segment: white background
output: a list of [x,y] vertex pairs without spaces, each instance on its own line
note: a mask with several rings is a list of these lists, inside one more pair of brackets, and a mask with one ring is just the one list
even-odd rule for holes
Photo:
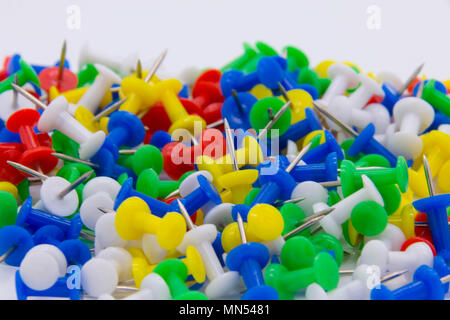
[[[279,0],[275,1],[237,0],[220,1],[192,0],[162,0],[158,1],[130,0],[125,1],[111,0],[0,0],[0,58],[18,51],[29,63],[53,64],[58,58],[63,39],[68,40],[68,59],[76,66],[79,49],[86,41],[96,51],[119,59],[137,51],[144,61],[150,61],[168,47],[169,53],[162,69],[169,73],[175,74],[187,67],[220,67],[242,52],[241,42],[265,41],[279,50],[287,44],[297,46],[306,52],[313,66],[324,59],[355,62],[366,72],[392,71],[404,79],[422,62],[426,62],[423,74],[440,79],[449,79],[449,60],[450,0]],[[0,299],[15,298],[12,269],[0,265]],[[80,29],[70,30],[67,24],[71,17],[67,10],[74,4],[80,8]],[[379,29],[370,29],[366,24],[372,15],[366,11],[373,5],[380,9]]]
[[[449,56],[448,33],[450,29],[450,0],[279,0],[275,1],[259,0],[231,0],[225,1],[199,0],[90,0],[0,0],[0,26],[1,30],[0,57],[16,52],[21,53],[26,60],[33,63],[52,64],[57,60],[63,40],[68,40],[68,58],[75,66],[80,48],[87,41],[93,50],[119,59],[137,51],[147,65],[165,48],[170,49],[162,70],[174,75],[186,67],[220,67],[242,52],[241,42],[265,41],[278,50],[288,44],[297,46],[306,52],[313,66],[324,59],[356,62],[365,72],[393,71],[404,80],[422,61],[427,62],[423,74],[440,79],[447,79],[449,75]],[[67,23],[71,16],[67,11],[72,4],[80,8],[80,28],[73,30],[68,29]],[[367,11],[373,4],[380,9],[380,29],[368,29],[367,23],[371,16]]]

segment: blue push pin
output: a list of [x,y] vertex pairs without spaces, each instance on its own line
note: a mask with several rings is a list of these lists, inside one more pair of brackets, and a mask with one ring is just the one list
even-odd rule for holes
[[414,272],[414,278],[412,282],[393,291],[392,291],[383,285],[376,287],[371,291],[371,299],[374,300],[443,300],[445,293],[445,284],[450,282],[450,275],[441,278],[437,272],[432,268],[426,265],[422,265]]
[[326,159],[329,154],[335,152],[338,160],[344,160],[344,155],[342,150],[338,143],[332,134],[328,130],[324,130],[325,142],[317,146],[312,149],[303,157],[303,161],[308,164],[317,163],[323,163]]
[[65,239],[65,235],[64,233],[58,226],[54,225],[45,225],[37,230],[33,235],[33,238],[35,245],[46,244],[50,244],[56,246],[60,243]]
[[259,184],[262,185],[261,189],[253,200],[250,206],[252,207],[259,203],[266,203],[272,205],[279,199],[285,200],[289,199],[293,190],[296,186],[296,182],[291,175],[291,172],[298,163],[311,147],[311,141],[300,151],[294,160],[290,163],[288,167],[284,169],[280,163],[280,159],[276,163],[272,163],[269,167],[263,166],[258,167],[260,172],[258,180]]
[[127,199],[131,197],[138,197],[145,201],[148,206],[153,214],[159,217],[163,217],[167,212],[173,211],[173,209],[170,205],[151,197],[137,191],[133,189],[133,178],[128,178],[122,185],[116,198],[114,206],[114,210],[117,210],[121,203]]
[[15,279],[16,292],[18,300],[27,300],[28,297],[51,297],[68,298],[71,300],[80,300],[82,295],[82,290],[79,288],[69,288],[68,284],[70,281],[69,276],[58,278],[57,282],[50,288],[46,290],[40,291],[34,290],[28,287],[23,281],[20,275],[20,271],[16,270]]
[[83,265],[92,258],[91,252],[89,248],[85,243],[80,240],[76,239],[68,239],[70,240],[65,240],[58,244],[58,248],[62,251],[67,261],[67,265]]
[[423,165],[429,193],[429,197],[417,200],[412,203],[415,209],[421,212],[426,212],[428,224],[431,232],[434,245],[438,255],[442,256],[445,260],[450,261],[450,230],[448,226],[447,213],[447,209],[450,205],[450,194],[435,195],[435,190],[431,173],[428,161],[425,155],[423,157]]
[[54,225],[60,228],[65,234],[66,239],[75,239],[80,236],[89,240],[93,240],[91,235],[81,231],[83,225],[79,214],[74,215],[71,219],[64,218],[44,211],[32,208],[32,198],[28,197],[23,204],[16,219],[16,225],[21,226],[29,226],[36,230],[47,225]]
[[257,101],[257,100],[252,94],[244,92],[238,93],[233,89],[231,94],[223,103],[221,111],[222,118],[227,119],[231,128],[235,130],[241,129],[246,130],[252,128],[249,119],[250,110]]
[[153,133],[149,142],[149,144],[154,146],[161,150],[165,147],[164,146],[171,142],[173,142],[171,135],[167,132],[162,130],[158,130]]
[[64,233],[60,228],[55,225],[47,225],[38,229],[33,235],[35,245],[44,244],[49,244],[53,245],[57,247],[62,251],[65,256],[68,265],[82,265],[92,258],[92,256],[89,248],[86,244],[81,241],[77,239],[73,239],[65,240]]
[[140,119],[135,115],[126,111],[116,111],[110,116],[108,124],[108,134],[102,147],[108,149],[113,155],[115,160],[117,161],[119,154],[119,148],[124,146],[132,148],[142,143],[145,137],[145,129]]
[[34,242],[32,237],[30,233],[25,229],[21,227],[14,225],[9,225],[0,229],[0,263],[4,262],[9,265],[18,267],[23,259],[26,253],[34,246]]
[[[450,124],[450,118],[446,116],[446,115],[439,111],[435,110],[435,116],[433,121],[429,128],[428,128],[423,132],[425,133],[429,132],[433,130],[437,130],[440,125],[445,124]],[[1,136],[1,132],[3,131],[0,131],[0,138]]]
[[232,249],[226,256],[226,264],[230,271],[237,271],[243,279],[246,286],[247,290],[242,296],[242,300],[279,300],[278,293],[273,287],[265,285],[262,270],[267,264],[270,258],[269,250],[263,244],[257,243],[247,243],[243,221],[239,214],[237,220],[242,244]]
[[[450,274],[450,265],[447,264],[443,257],[442,257],[438,255],[434,259],[433,265],[433,269],[438,273],[441,278],[446,276]],[[447,292],[448,292],[449,288],[449,284],[447,282],[444,286],[444,291]]]
[[290,126],[288,130],[280,137],[279,145],[281,150],[287,147],[288,140],[297,141],[301,139],[311,132],[323,129],[318,118],[314,111],[310,108],[305,108],[305,119],[294,124]]
[[[220,196],[216,188],[210,183],[206,177],[202,175],[197,175],[197,180],[200,187],[197,188],[189,194],[179,200],[183,205],[186,209],[190,216],[211,201],[212,204],[217,205],[222,203]],[[174,201],[171,203],[172,211],[181,212],[178,206],[178,201]]]
[[233,220],[237,222],[237,218],[239,214],[245,223],[246,221],[247,223],[247,217],[250,210],[250,207],[244,204],[237,204],[232,207],[232,211],[231,212]]
[[328,154],[326,158],[324,163],[312,164],[305,165],[301,166],[295,166],[291,172],[291,176],[293,177],[296,182],[313,181],[317,182],[336,181],[338,174],[338,160],[336,152],[331,152],[333,153]]
[[300,84],[297,83],[294,77],[287,73],[280,64],[275,57],[264,57],[259,60],[257,70],[259,81],[263,84],[268,88],[272,90],[276,90],[283,89],[287,90],[298,89],[302,89],[308,92],[312,96],[313,100],[318,99],[318,92],[313,86]]
[[97,165],[95,169],[97,176],[107,176],[116,179],[121,175],[125,173],[130,177],[137,179],[137,177],[133,170],[119,165],[116,163],[117,159],[115,159],[113,153],[108,149],[103,147],[89,160],[93,163]]
[[220,86],[223,96],[227,98],[231,96],[233,89],[239,92],[251,90],[254,86],[260,83],[258,76],[257,71],[252,72],[245,75],[243,72],[236,70],[231,70],[223,73],[220,82]]

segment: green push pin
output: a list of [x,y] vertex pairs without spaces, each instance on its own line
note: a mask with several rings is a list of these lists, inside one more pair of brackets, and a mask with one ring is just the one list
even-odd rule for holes
[[389,168],[391,167],[389,162],[384,156],[377,154],[370,154],[362,156],[358,161],[355,162],[356,167],[380,167]]
[[56,153],[60,153],[66,155],[76,158],[80,157],[79,156],[78,150],[79,150],[80,145],[59,131],[55,130],[52,135],[52,146]]
[[380,205],[373,201],[363,201],[356,205],[353,209],[351,215],[351,220],[352,224],[356,231],[365,236],[374,236],[378,235],[383,232],[386,227],[388,222],[387,213],[385,209]]
[[[172,193],[173,191],[178,189],[182,180],[178,181],[160,181],[157,173],[152,168],[148,168],[143,170],[139,175],[136,184],[136,190],[149,196],[155,198],[164,198],[168,195]],[[183,175],[182,178],[186,178]]]
[[406,192],[408,187],[408,169],[405,158],[399,156],[397,162],[396,168],[365,168],[363,167],[356,169],[356,167],[351,161],[345,160],[342,161],[340,169],[340,176],[342,183],[342,191],[344,196],[347,196],[362,188],[362,175],[368,176],[374,183],[380,189],[386,185],[397,184],[401,192]]
[[[259,100],[254,104],[250,112],[249,117],[250,123],[255,130],[259,132],[258,138],[262,138],[266,134],[268,138],[280,136],[287,131],[291,123],[291,113],[289,109],[290,101],[286,104],[281,100],[275,97],[268,97]],[[271,129],[278,129],[278,135],[272,135],[273,131]]]
[[305,237],[301,236],[294,236],[286,241],[281,250],[280,256],[280,260],[283,266],[284,266],[289,270],[295,270],[312,267],[315,257],[317,252],[315,247],[310,240]]
[[244,49],[244,53],[221,68],[221,71],[224,72],[230,70],[241,70],[246,64],[250,62],[250,60],[257,56],[257,51],[251,47],[248,43],[244,43],[243,45]]
[[314,245],[317,252],[326,251],[333,251],[334,253],[336,262],[338,266],[342,266],[341,265],[343,261],[344,254],[341,242],[337,238],[330,234],[326,233],[319,233],[310,237],[309,241]]
[[17,201],[15,199],[13,195],[8,192],[4,191],[0,191],[0,203],[2,204],[0,208],[0,228],[2,228],[9,225],[14,225],[16,220],[18,207],[17,205]]
[[277,51],[267,44],[263,42],[259,41],[255,45],[258,50],[258,53],[253,57],[242,67],[241,71],[245,72],[243,73],[248,73],[256,71],[259,60],[263,57],[269,56],[273,56],[278,55]]
[[80,88],[93,83],[98,74],[98,70],[91,64],[87,64],[82,67],[82,69],[77,73],[78,83],[77,88]]
[[146,169],[151,168],[156,171],[157,174],[160,174],[163,168],[163,158],[160,150],[152,145],[144,145],[135,150],[120,150],[119,153],[120,155],[118,163],[121,165],[134,171],[136,175],[139,175],[142,171]]
[[311,267],[291,271],[282,265],[280,264],[271,264],[266,267],[265,274],[265,282],[277,290],[281,299],[293,299],[296,292],[307,287],[308,286],[313,283],[317,283],[324,289],[328,291],[336,288],[339,280],[339,270],[336,262],[331,255],[325,252],[317,254]]
[[436,109],[444,113],[445,115],[450,117],[450,98],[445,94],[435,89],[435,80],[429,80],[423,88],[422,99],[426,101],[432,105]]
[[305,53],[300,50],[299,49],[292,46],[287,46],[282,49],[284,50],[282,51],[286,53],[287,66],[287,70],[291,72],[293,72],[297,69],[301,69],[306,68],[309,66],[309,60]]
[[193,291],[189,290],[185,282],[188,276],[188,270],[185,264],[181,260],[175,259],[169,259],[159,263],[155,268],[153,272],[161,276],[165,281],[169,288],[173,300],[209,300],[207,296],[202,293],[198,291]]
[[379,192],[383,199],[384,203],[384,208],[386,211],[388,215],[392,215],[395,211],[396,212],[400,205],[402,200],[400,191],[396,185],[390,184],[392,185],[384,185],[383,187],[379,188],[378,189]]
[[21,58],[19,62],[20,66],[20,70],[15,73],[11,75],[7,78],[0,82],[0,93],[13,89],[11,84],[15,82],[15,78],[17,77],[17,85],[22,86],[29,82],[33,83],[39,86],[40,84],[38,77],[33,68],[23,60]]
[[304,212],[300,207],[293,203],[287,203],[282,206],[279,210],[283,218],[284,224],[284,228],[282,232],[282,235],[286,234],[294,229],[302,223],[303,219],[307,218]]

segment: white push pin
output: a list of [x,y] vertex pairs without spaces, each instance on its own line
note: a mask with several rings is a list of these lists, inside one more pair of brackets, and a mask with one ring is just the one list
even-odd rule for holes
[[388,223],[384,231],[377,236],[369,237],[364,237],[364,242],[366,243],[372,240],[378,240],[382,241],[388,250],[393,251],[400,251],[403,244],[406,240],[406,238],[402,230],[398,227],[392,224]]
[[357,267],[353,272],[353,280],[333,290],[326,292],[321,286],[316,283],[314,283],[307,287],[305,294],[306,299],[311,300],[370,300],[370,292],[373,286],[389,281],[402,275],[406,271],[397,272],[381,277],[381,275],[377,272],[376,267],[363,264]]
[[388,149],[396,156],[403,156],[407,159],[415,159],[421,154],[423,147],[423,143],[421,139],[418,135],[429,127],[433,121],[435,112],[432,106],[424,100],[414,97],[408,97],[399,100],[394,106],[393,111],[393,117],[399,131],[392,135],[387,142]]
[[215,226],[210,224],[204,224],[200,226],[195,226],[181,201],[177,200],[179,208],[187,223],[189,231],[186,233],[182,242],[177,248],[181,253],[185,254],[188,246],[193,246],[197,249],[203,261],[207,278],[209,279],[209,283],[205,289],[205,294],[212,299],[218,299],[238,293],[240,282],[240,277],[238,272],[232,271],[225,272],[222,267],[212,245],[217,236],[217,230]]
[[319,221],[320,226],[327,232],[339,239],[343,236],[341,225],[350,218],[351,212],[355,205],[363,201],[374,201],[384,207],[384,201],[373,182],[365,175],[362,174],[363,188],[359,190],[330,207],[335,209],[332,212]]
[[7,161],[7,163],[19,170],[38,178],[43,182],[40,189],[40,196],[41,204],[45,210],[53,214],[64,217],[68,216],[74,213],[78,207],[79,201],[78,195],[75,189],[77,186],[89,178],[93,171],[86,172],[75,181],[72,183],[61,177],[55,176],[49,177],[32,169],[15,162]]
[[352,122],[354,126],[361,130],[362,130],[370,123],[374,124],[375,130],[375,134],[381,134],[385,133],[387,129],[391,122],[391,118],[389,112],[386,107],[381,104],[377,103],[373,103],[368,105],[362,110],[352,110]]
[[328,190],[318,183],[313,181],[305,181],[298,184],[293,190],[291,194],[291,198],[304,198],[304,200],[295,204],[302,209],[307,216],[311,216],[314,212],[313,211],[313,204],[321,202],[328,202]]
[[83,201],[80,207],[80,216],[83,223],[88,229],[94,230],[97,220],[104,214],[98,208],[114,209],[114,202],[121,187],[117,181],[108,177],[97,177],[90,180],[83,188]]
[[334,63],[327,69],[328,76],[331,80],[331,82],[321,99],[322,100],[329,104],[333,98],[344,94],[347,89],[352,89],[356,87],[359,82],[358,75],[354,69],[347,65],[340,63]]
[[68,110],[73,116],[77,108],[81,106],[89,110],[92,114],[96,114],[101,102],[104,97],[109,91],[110,87],[114,84],[117,84],[121,82],[121,78],[114,72],[108,68],[100,64],[95,64],[95,67],[99,73],[92,84],[76,104],[70,105]]
[[67,261],[62,251],[55,246],[46,244],[42,244],[34,247],[27,252],[20,265],[19,272],[25,284],[30,288],[34,290],[40,290],[40,291],[48,289],[53,286],[60,277],[64,277],[67,271]]
[[433,266],[433,251],[427,243],[423,242],[417,242],[412,244],[404,251],[390,251],[381,240],[372,240],[365,244],[357,263],[362,264],[375,265],[379,267],[382,273],[386,273],[388,271],[396,271],[404,269],[409,271],[405,274],[411,282],[415,270],[420,266],[425,264],[431,267]]
[[38,128],[40,131],[47,132],[54,130],[58,130],[80,144],[79,154],[81,159],[88,159],[94,155],[102,146],[106,136],[103,131],[98,131],[93,134],[67,112],[68,103],[64,96],[59,96],[50,103],[40,118],[38,124]]
[[126,247],[127,241],[120,238],[116,231],[115,226],[115,217],[116,213],[113,211],[103,214],[97,221],[95,227],[95,248],[96,248],[95,252],[98,253],[102,250],[108,247]]
[[374,95],[384,97],[385,94],[381,87],[375,80],[368,76],[364,74],[359,74],[357,75],[360,86],[348,97],[341,95],[336,97],[330,101],[329,108],[334,110],[334,106],[338,107],[344,107],[348,110],[353,109],[362,109],[367,103]]
[[111,59],[111,58],[94,52],[87,46],[89,45],[84,45],[80,51],[79,60],[79,66],[80,68],[89,63],[92,64],[101,64],[117,72],[122,76],[127,76],[131,74],[134,70],[135,66],[135,62],[138,58],[136,53],[129,56],[124,59],[118,60]]
[[89,296],[97,297],[104,293],[111,294],[115,289],[120,281],[126,281],[132,279],[132,255],[125,249],[117,247],[109,247],[99,252],[99,253],[96,257],[91,259],[84,264],[81,270],[81,283],[83,288]]

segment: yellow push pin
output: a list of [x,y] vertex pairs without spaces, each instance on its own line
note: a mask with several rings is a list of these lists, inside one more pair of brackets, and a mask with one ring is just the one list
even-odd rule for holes
[[169,212],[162,218],[152,215],[150,210],[145,201],[137,197],[130,197],[123,202],[116,211],[115,225],[118,235],[125,240],[138,240],[142,238],[144,234],[151,234],[156,235],[158,243],[162,248],[168,250],[176,248],[182,242],[186,229],[186,223],[184,218],[177,212]]
[[284,228],[284,223],[283,218],[280,212],[274,207],[268,204],[260,203],[262,204],[257,204],[253,207],[252,207],[248,213],[247,218],[248,233],[253,235],[263,241],[270,241],[274,240],[280,236]]
[[159,100],[161,100],[172,124],[169,129],[169,134],[171,134],[178,129],[184,129],[189,131],[193,135],[197,134],[194,130],[197,125],[199,130],[204,130],[206,127],[206,121],[197,115],[189,115],[179,99],[178,94],[182,88],[182,84],[179,80],[173,79],[169,79],[160,82],[154,87],[157,88]]
[[198,283],[202,283],[205,281],[206,275],[204,264],[202,259],[199,253],[195,247],[193,246],[188,246],[186,250],[186,257],[181,259],[180,260],[187,266],[188,270],[188,274],[192,275],[196,282]]
[[400,228],[403,232],[406,238],[409,239],[415,237],[415,218],[416,212],[412,204],[410,203],[403,207],[400,214],[395,214],[388,216],[388,223],[392,224]]

